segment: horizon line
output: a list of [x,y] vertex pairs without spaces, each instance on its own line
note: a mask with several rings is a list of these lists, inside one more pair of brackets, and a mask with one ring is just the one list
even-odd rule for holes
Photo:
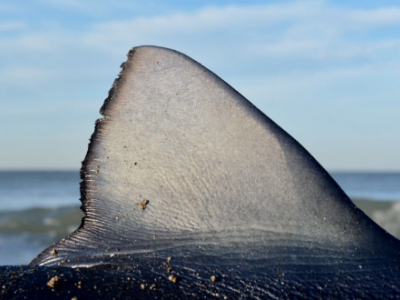
[[[57,168],[53,169],[49,168],[37,168],[21,169],[17,168],[13,169],[14,168],[8,169],[1,169],[0,167],[0,173],[13,172],[79,172],[80,174],[80,168],[78,169],[66,168]],[[329,173],[400,173],[400,170],[386,170],[382,169],[368,170],[346,169],[348,170],[334,169],[324,169]]]

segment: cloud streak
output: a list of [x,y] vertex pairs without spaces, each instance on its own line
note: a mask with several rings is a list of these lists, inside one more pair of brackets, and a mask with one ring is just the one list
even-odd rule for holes
[[[11,52],[23,49],[30,51],[66,51],[68,47],[81,50],[90,49],[91,53],[101,52],[119,56],[122,48],[127,52],[126,45],[146,44],[154,41],[160,44],[183,45],[183,48],[198,48],[198,44],[212,40],[212,35],[219,37],[212,48],[230,48],[230,44],[235,43],[237,51],[257,57],[273,56],[291,57],[308,55],[316,59],[343,58],[352,58],[359,55],[367,56],[379,51],[399,50],[399,41],[392,37],[384,39],[375,36],[366,42],[362,40],[367,30],[388,27],[396,28],[400,26],[400,8],[385,8],[365,10],[352,10],[337,8],[324,1],[300,1],[282,4],[249,6],[210,7],[189,13],[183,12],[146,18],[142,17],[130,19],[94,23],[85,30],[73,31],[61,23],[57,34],[43,30],[34,30],[13,39],[4,39],[0,40],[5,46],[0,52]],[[12,22],[0,24],[0,30],[22,29],[23,23]],[[91,5],[76,1],[67,5]],[[185,46],[186,42],[194,43],[194,47]],[[355,34],[359,35],[356,39],[352,39]]]
[[26,28],[26,24],[24,22],[16,21],[13,21],[9,22],[0,22],[0,33],[2,32],[6,32],[20,30]]

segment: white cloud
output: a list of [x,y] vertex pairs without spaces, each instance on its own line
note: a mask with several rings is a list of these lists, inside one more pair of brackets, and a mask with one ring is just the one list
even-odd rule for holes
[[92,10],[96,7],[95,3],[94,3],[90,1],[70,0],[40,0],[41,3],[59,7],[61,7],[69,9],[76,9],[80,10],[84,9],[84,10],[88,9]]
[[[360,55],[367,56],[382,50],[398,50],[398,41],[388,38],[384,40],[378,38],[370,43],[354,40],[348,35],[380,26],[400,26],[400,7],[365,10],[351,10],[335,7],[324,1],[298,1],[288,3],[268,5],[246,6],[210,7],[192,12],[184,12],[145,18],[144,17],[95,23],[87,29],[78,31],[66,27],[60,28],[55,35],[50,27],[47,31],[37,29],[17,38],[0,41],[4,46],[0,53],[8,49],[12,51],[20,49],[39,51],[58,51],[62,48],[86,49],[115,55],[128,50],[131,46],[154,43],[174,47],[183,45],[183,49],[198,49],[200,44],[206,46],[212,41],[211,47],[227,48],[227,52],[235,51],[258,57],[308,56],[319,60],[333,58],[352,58]],[[71,1],[61,1],[45,0],[46,3],[85,9],[89,9],[96,4],[77,0]],[[0,30],[10,28],[23,27],[19,22],[0,24]],[[233,50],[231,44],[236,44]]]
[[341,39],[317,39],[304,37],[302,40],[287,39],[285,38],[275,43],[267,43],[264,45],[256,45],[251,50],[256,56],[271,57],[278,57],[282,58],[289,57],[292,59],[298,57],[307,58],[316,61],[329,61],[330,59],[349,60],[359,58],[364,58],[371,57],[378,54],[381,55],[386,52],[400,51],[400,39],[392,39],[376,41],[368,41],[354,42]]
[[149,6],[149,0],[144,1],[142,0],[129,1],[125,0],[113,1],[89,0],[81,1],[83,0],[36,0],[41,4],[58,8],[65,10],[77,12],[80,14],[89,15],[106,15],[112,11],[124,10],[135,11],[140,12],[141,7],[145,6]]
[[[236,6],[224,7],[212,7],[189,13],[179,13],[163,16],[98,23],[82,35],[82,44],[111,53],[117,53],[123,47],[153,43],[164,45],[185,45],[183,49],[190,48],[190,44],[205,44],[217,36],[214,45],[226,49],[227,53],[237,50],[237,52],[249,51],[248,55],[258,54],[262,57],[274,56],[309,57],[319,60],[324,59],[346,59],[361,56],[369,56],[383,50],[398,50],[398,42],[388,38],[384,40],[377,38],[369,42],[359,41],[348,36],[364,32],[368,29],[384,26],[396,26],[400,25],[399,9],[395,8],[364,11],[350,10],[331,7],[326,1],[303,1],[283,4],[243,7]],[[235,48],[230,47],[235,43]]]
[[0,50],[0,54],[12,56],[18,53],[26,53],[31,51],[41,53],[48,53],[54,51],[57,47],[58,37],[51,34],[42,33],[38,32],[30,32],[19,35],[18,37],[6,37],[0,38],[0,42],[1,46]]
[[0,12],[10,12],[21,11],[21,7],[18,6],[14,4],[12,5],[8,4],[0,3]]
[[169,15],[145,18],[136,18],[129,20],[106,22],[95,24],[92,31],[88,32],[88,37],[94,40],[110,38],[112,40],[134,37],[140,38],[154,34],[159,35],[179,36],[183,34],[187,34],[192,35],[200,33],[210,33],[221,30],[233,31],[239,28],[251,28],[264,27],[276,23],[310,18],[316,15],[318,9],[321,5],[321,1],[304,1],[289,4],[258,6],[252,6],[248,7],[244,6],[211,7],[190,13],[181,12]]
[[27,66],[18,66],[14,66],[10,68],[0,70],[0,83],[6,84],[8,86],[23,86],[26,88],[31,88],[36,86],[37,84],[42,83],[42,84],[48,82],[54,75],[54,71],[50,69],[40,68]]
[[26,28],[26,24],[24,22],[16,21],[13,21],[9,22],[0,22],[0,33],[3,32],[13,31],[22,29]]
[[392,7],[390,8],[383,8],[371,10],[364,10],[351,12],[349,15],[349,19],[355,23],[359,24],[368,25],[372,27],[379,26],[384,26],[391,25],[400,24],[400,8],[396,7]]

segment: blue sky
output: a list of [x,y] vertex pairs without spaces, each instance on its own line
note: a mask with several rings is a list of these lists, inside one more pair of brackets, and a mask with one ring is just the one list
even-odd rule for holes
[[21,169],[79,169],[87,150],[88,139],[93,131],[95,119],[100,117],[98,112],[129,49],[134,46],[149,44],[172,48],[187,54],[207,67],[229,83],[305,146],[327,170],[347,170],[400,171],[400,3],[395,1],[163,1],[22,0],[14,3],[0,0],[0,170]]

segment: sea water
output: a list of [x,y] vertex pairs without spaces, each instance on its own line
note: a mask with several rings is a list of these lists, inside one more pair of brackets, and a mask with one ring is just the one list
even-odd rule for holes
[[[0,175],[0,265],[6,265],[27,264],[45,248],[69,234],[79,227],[83,214],[80,210],[79,171],[60,171],[56,172],[50,171],[8,172],[2,171]],[[362,209],[375,221],[395,236],[400,237],[400,173],[350,173],[331,173],[333,177],[358,206]]]
[[0,172],[0,265],[27,264],[46,247],[61,239],[78,228],[83,214],[80,210],[79,171],[52,172],[48,171],[37,172],[31,171],[29,172]]

